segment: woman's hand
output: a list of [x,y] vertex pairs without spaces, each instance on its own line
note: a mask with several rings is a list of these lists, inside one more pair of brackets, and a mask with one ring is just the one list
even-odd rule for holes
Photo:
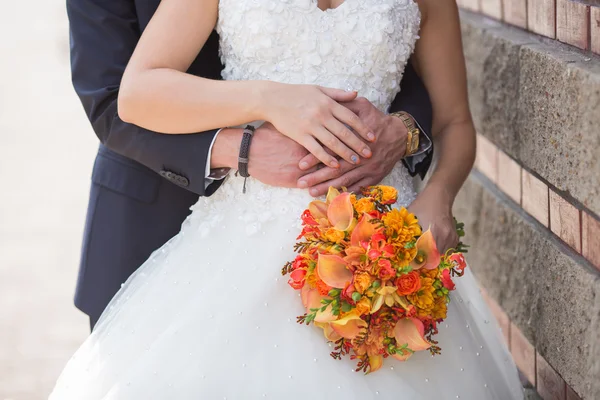
[[455,248],[460,240],[456,230],[454,219],[452,213],[452,201],[444,191],[433,188],[425,188],[425,190],[419,194],[415,200],[408,208],[410,212],[415,214],[418,219],[420,224],[424,231],[430,228],[435,239],[438,249],[442,254],[450,248]]
[[325,150],[324,146],[345,160],[353,164],[358,164],[361,156],[367,158],[371,157],[372,153],[369,147],[357,134],[368,141],[374,141],[375,137],[370,128],[363,123],[357,115],[338,103],[351,101],[356,98],[357,93],[311,85],[295,85],[276,83],[268,83],[261,96],[261,107],[264,115],[263,119],[269,121],[282,133],[300,144],[313,154],[323,163],[334,168],[339,168],[339,163],[334,155],[330,154]]

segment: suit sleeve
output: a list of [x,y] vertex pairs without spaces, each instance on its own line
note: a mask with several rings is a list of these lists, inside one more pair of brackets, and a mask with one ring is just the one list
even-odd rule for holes
[[81,101],[94,130],[101,143],[114,152],[136,161],[163,175],[167,172],[186,178],[175,182],[186,189],[201,195],[205,195],[207,158],[216,130],[187,135],[168,135],[155,132],[124,122],[117,115],[117,100],[119,87],[125,68],[141,35],[134,2],[133,0],[67,0],[67,9],[70,26],[71,57],[72,79],[75,90]]
[[429,134],[432,128],[432,107],[428,93],[422,81],[409,61],[406,66],[401,83],[401,91],[394,100],[390,108],[390,112],[404,111],[413,116],[423,130]]
[[[401,91],[394,100],[390,108],[390,112],[404,111],[412,115],[422,131],[424,131],[431,139],[432,119],[432,107],[429,95],[422,81],[409,61],[406,66],[401,84]],[[414,176],[419,175],[423,180],[426,175],[432,162],[433,156],[433,141],[430,150],[425,153],[408,157],[402,160],[411,175]]]

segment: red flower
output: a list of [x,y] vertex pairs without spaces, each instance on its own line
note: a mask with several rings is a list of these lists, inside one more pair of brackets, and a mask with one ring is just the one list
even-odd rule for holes
[[371,249],[370,251],[369,249],[368,255],[369,259],[374,260],[380,257],[382,252],[376,249]]
[[466,261],[463,254],[461,253],[454,253],[449,256],[449,260],[455,263],[455,267],[458,272],[462,273],[466,267]]
[[455,285],[452,280],[450,275],[450,271],[448,269],[444,269],[442,272],[441,281],[444,287],[449,290],[453,290],[455,289]]
[[294,270],[302,268],[307,268],[307,259],[306,257],[302,255],[298,255],[295,259],[292,264],[292,270]]
[[304,285],[307,272],[306,269],[302,268],[298,268],[293,271],[290,275],[290,279],[288,280],[288,284],[293,288],[297,290],[301,289]]
[[316,221],[311,213],[307,208],[303,213],[301,217],[302,221],[304,225],[309,225],[318,226],[318,222]]
[[394,268],[392,266],[390,261],[386,259],[380,259],[378,262],[379,271],[378,272],[378,276],[383,280],[389,280],[395,277],[396,276],[396,272]]

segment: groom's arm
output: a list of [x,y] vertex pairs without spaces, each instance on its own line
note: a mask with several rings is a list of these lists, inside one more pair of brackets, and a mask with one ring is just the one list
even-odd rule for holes
[[101,142],[111,150],[145,165],[174,183],[200,195],[209,194],[216,184],[206,187],[211,181],[207,176],[207,163],[211,146],[217,131],[210,131],[189,135],[165,135],[144,129],[122,121],[117,114],[117,99],[122,75],[141,35],[134,0],[67,0],[67,9],[70,25],[71,58],[72,78],[73,84],[96,134]]
[[433,118],[431,101],[423,82],[416,72],[410,61],[406,65],[401,84],[401,91],[394,100],[390,108],[390,112],[404,111],[411,115],[422,132],[421,141],[431,142],[431,146],[428,151],[420,152],[412,156],[402,159],[412,176],[418,174],[423,179],[431,164],[433,153],[433,143],[431,139],[432,123]]

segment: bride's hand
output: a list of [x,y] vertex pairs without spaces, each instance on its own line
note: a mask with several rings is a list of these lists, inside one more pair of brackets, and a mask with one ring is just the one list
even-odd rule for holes
[[445,191],[435,188],[425,188],[408,208],[410,212],[416,215],[423,230],[431,229],[439,251],[443,253],[450,248],[455,248],[459,242],[459,238],[456,230],[452,210],[452,202],[444,192]]
[[361,157],[371,158],[372,153],[369,147],[357,134],[369,141],[373,141],[375,137],[370,128],[364,124],[356,114],[337,102],[349,102],[358,96],[356,92],[347,92],[343,90],[326,88],[313,85],[296,85],[273,83],[268,86],[261,96],[261,106],[264,111],[264,119],[272,123],[278,130],[304,147],[323,163],[334,168],[339,168],[339,163],[336,158],[325,150],[324,146],[345,160],[353,164],[358,164]]

